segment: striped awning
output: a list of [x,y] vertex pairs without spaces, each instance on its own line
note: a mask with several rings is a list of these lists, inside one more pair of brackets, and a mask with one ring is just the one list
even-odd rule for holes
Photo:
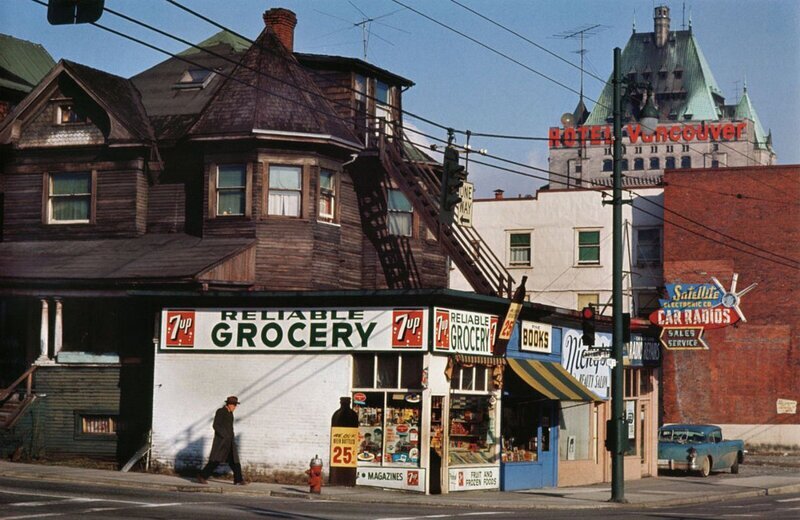
[[506,358],[499,356],[487,356],[464,354],[456,354],[454,357],[456,363],[463,365],[478,365],[491,366],[506,365]]
[[567,371],[560,363],[525,359],[514,359],[508,358],[508,364],[520,378],[535,390],[551,399],[567,401],[603,401],[596,395]]

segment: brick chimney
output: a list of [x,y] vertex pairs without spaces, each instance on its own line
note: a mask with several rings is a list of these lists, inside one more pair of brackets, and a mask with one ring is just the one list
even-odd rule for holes
[[297,22],[296,14],[290,10],[283,8],[274,8],[267,11],[262,15],[266,26],[271,27],[276,34],[278,38],[284,46],[289,52],[293,52],[294,29]]
[[504,198],[504,190],[500,189],[495,189],[494,192],[495,200],[503,200]]
[[666,6],[660,6],[655,8],[654,15],[654,35],[656,47],[661,49],[666,44],[669,38],[670,25],[669,8]]

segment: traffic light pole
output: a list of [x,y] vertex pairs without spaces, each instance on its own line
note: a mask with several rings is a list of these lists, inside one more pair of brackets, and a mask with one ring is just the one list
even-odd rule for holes
[[612,263],[612,307],[613,329],[612,353],[615,364],[612,370],[611,402],[612,414],[611,420],[612,428],[606,435],[613,435],[612,452],[612,491],[611,502],[627,503],[624,497],[624,464],[623,435],[625,431],[623,392],[623,324],[622,290],[623,256],[622,231],[622,177],[621,173],[622,159],[621,103],[622,99],[620,61],[620,47],[614,48],[613,66],[613,182]]

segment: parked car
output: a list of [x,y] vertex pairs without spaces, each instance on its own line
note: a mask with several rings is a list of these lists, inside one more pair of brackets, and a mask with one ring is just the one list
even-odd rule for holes
[[713,471],[721,471],[729,469],[734,474],[738,473],[740,464],[744,461],[744,444],[742,440],[723,440],[720,426],[708,425],[676,424],[659,428],[658,457],[658,469],[669,470],[679,470],[697,473],[701,476],[706,477]]

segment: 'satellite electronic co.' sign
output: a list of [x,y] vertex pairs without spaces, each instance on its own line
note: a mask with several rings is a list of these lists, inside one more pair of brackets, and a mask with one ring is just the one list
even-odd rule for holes
[[[689,124],[675,124],[667,126],[658,126],[652,134],[645,133],[639,124],[629,124],[625,127],[631,144],[635,144],[640,141],[645,144],[690,141],[723,141],[740,140],[747,127],[747,123],[711,123]],[[611,146],[613,133],[611,126],[595,126],[568,127],[563,129],[556,127],[549,128],[549,148],[555,148],[564,147],[569,148],[588,143],[592,145],[606,144]]]
[[713,284],[690,284],[678,283],[665,285],[670,298],[660,300],[661,308],[650,314],[650,321],[663,328],[659,339],[665,348],[676,350],[707,350],[708,346],[702,337],[705,330],[726,327],[739,321],[747,322],[739,306],[741,297],[755,287],[755,283],[736,293],[738,274],[734,272],[730,290],[726,290],[716,278],[712,277]]

